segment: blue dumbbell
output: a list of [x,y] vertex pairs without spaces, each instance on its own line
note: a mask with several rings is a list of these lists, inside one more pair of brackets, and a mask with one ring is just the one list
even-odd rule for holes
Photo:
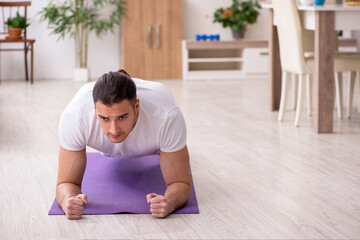
[[211,35],[208,37],[211,41],[215,40],[219,40],[220,39],[220,35],[218,34],[214,35]]
[[215,40],[220,40],[220,35],[218,34],[214,35],[210,35],[202,34],[204,35],[197,34],[196,36],[196,40],[198,41],[202,40],[206,41],[208,39],[212,41]]

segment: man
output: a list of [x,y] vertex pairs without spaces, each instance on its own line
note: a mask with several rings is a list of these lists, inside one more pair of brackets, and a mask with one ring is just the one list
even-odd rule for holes
[[189,199],[191,188],[191,180],[189,170],[189,156],[186,144],[186,128],[184,119],[180,110],[167,88],[163,84],[136,79],[132,79],[123,69],[118,72],[110,72],[102,76],[94,83],[85,84],[67,106],[61,117],[59,128],[60,149],[59,154],[59,166],[56,193],[57,201],[66,215],[68,219],[79,219],[83,213],[84,203],[88,202],[86,194],[81,192],[81,185],[86,165],[86,146],[92,147],[105,155],[116,157],[134,157],[160,153],[160,167],[167,186],[164,196],[157,193],[149,193],[146,197],[152,216],[159,218],[165,217],[176,209],[184,205]]

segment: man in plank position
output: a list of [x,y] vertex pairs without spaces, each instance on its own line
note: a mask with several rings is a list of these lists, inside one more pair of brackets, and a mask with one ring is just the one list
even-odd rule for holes
[[164,195],[149,193],[146,197],[152,216],[159,218],[165,217],[176,209],[184,205],[189,200],[191,189],[191,181],[189,169],[189,156],[186,144],[186,128],[183,116],[169,90],[163,84],[137,79],[133,79],[123,70],[116,72],[110,72],[100,77],[96,82],[85,84],[77,93],[67,106],[62,114],[59,126],[60,147],[59,152],[59,166],[56,193],[56,199],[68,219],[79,219],[83,213],[84,205],[87,201],[87,196],[81,192],[81,185],[86,166],[86,146],[96,149],[107,156],[118,157],[132,157],[150,155],[160,152],[160,165],[167,187]]

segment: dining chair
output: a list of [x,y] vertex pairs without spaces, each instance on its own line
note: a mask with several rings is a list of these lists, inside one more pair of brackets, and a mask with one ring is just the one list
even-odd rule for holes
[[[351,115],[353,103],[355,83],[355,73],[352,72],[350,75],[348,90],[347,107],[347,111],[346,116],[347,118],[351,118]],[[356,74],[358,82],[357,84],[358,86],[358,107],[357,111],[360,115],[360,70],[358,70]]]
[[[302,33],[302,41],[305,54],[305,56],[314,56],[314,35],[315,37],[314,32],[313,30],[308,30],[303,28],[301,29]],[[292,110],[296,110],[298,91],[298,75],[296,74],[291,74],[292,80]],[[310,116],[312,115],[311,100],[311,95],[308,94],[308,91],[307,94],[307,107],[308,115]],[[311,82],[310,85],[307,87],[311,87]]]
[[[314,55],[305,53],[303,41],[303,32],[298,12],[295,1],[273,0],[272,3],[274,12],[274,16],[278,31],[280,52],[281,67],[283,72],[280,104],[278,120],[281,121],[283,120],[288,88],[289,74],[297,74],[299,79],[298,82],[298,95],[295,120],[294,124],[298,128],[302,111],[305,88],[307,88],[308,102],[308,110],[311,114],[311,96],[312,92],[311,87],[311,79],[314,72]],[[339,83],[340,73],[349,71],[352,72],[360,70],[360,58],[355,55],[338,53],[334,55],[334,67],[335,81]]]
[[[337,115],[340,120],[343,116],[343,89],[342,85],[343,75],[340,71],[335,76],[335,98],[337,109]],[[305,57],[314,57],[314,43],[315,35],[313,30],[309,30],[302,28],[302,40],[305,54],[304,52]],[[347,105],[347,118],[350,118],[353,100],[355,79],[355,76],[358,76],[358,80],[360,81],[360,74],[353,71],[349,73],[349,79]],[[298,74],[292,74],[292,109],[296,111],[298,84]],[[334,32],[334,42],[335,40],[334,48],[335,54],[338,55],[354,56],[360,58],[360,53],[356,52],[339,52],[339,45],[338,32]],[[309,91],[306,91],[307,101],[307,106],[308,114],[310,117],[312,113],[311,102],[311,95]],[[311,90],[312,83],[310,82],[307,88]],[[358,111],[360,114],[360,96],[359,98],[359,106]],[[360,94],[360,83],[359,81],[358,89]]]
[[[22,39],[17,39],[7,38],[8,30],[6,23],[7,19],[15,17],[17,13],[18,13],[26,19],[27,19],[27,7],[31,5],[31,1],[0,1],[0,71],[1,69],[1,52],[24,51],[25,77],[26,81],[30,80],[29,79],[28,68],[28,52],[30,52],[30,79],[31,85],[33,82],[33,65],[34,45],[35,39],[27,39],[27,31],[26,27],[23,31]],[[8,48],[2,48],[2,45],[6,45]],[[16,46],[21,46],[23,47],[14,48],[14,44]],[[1,70],[0,72],[0,84],[1,82]]]

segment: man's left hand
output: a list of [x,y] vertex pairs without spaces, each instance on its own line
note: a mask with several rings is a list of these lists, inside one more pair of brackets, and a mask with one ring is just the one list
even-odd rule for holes
[[147,201],[150,205],[150,211],[152,216],[156,218],[163,218],[170,214],[170,206],[168,200],[163,196],[155,193],[151,193],[146,196]]

